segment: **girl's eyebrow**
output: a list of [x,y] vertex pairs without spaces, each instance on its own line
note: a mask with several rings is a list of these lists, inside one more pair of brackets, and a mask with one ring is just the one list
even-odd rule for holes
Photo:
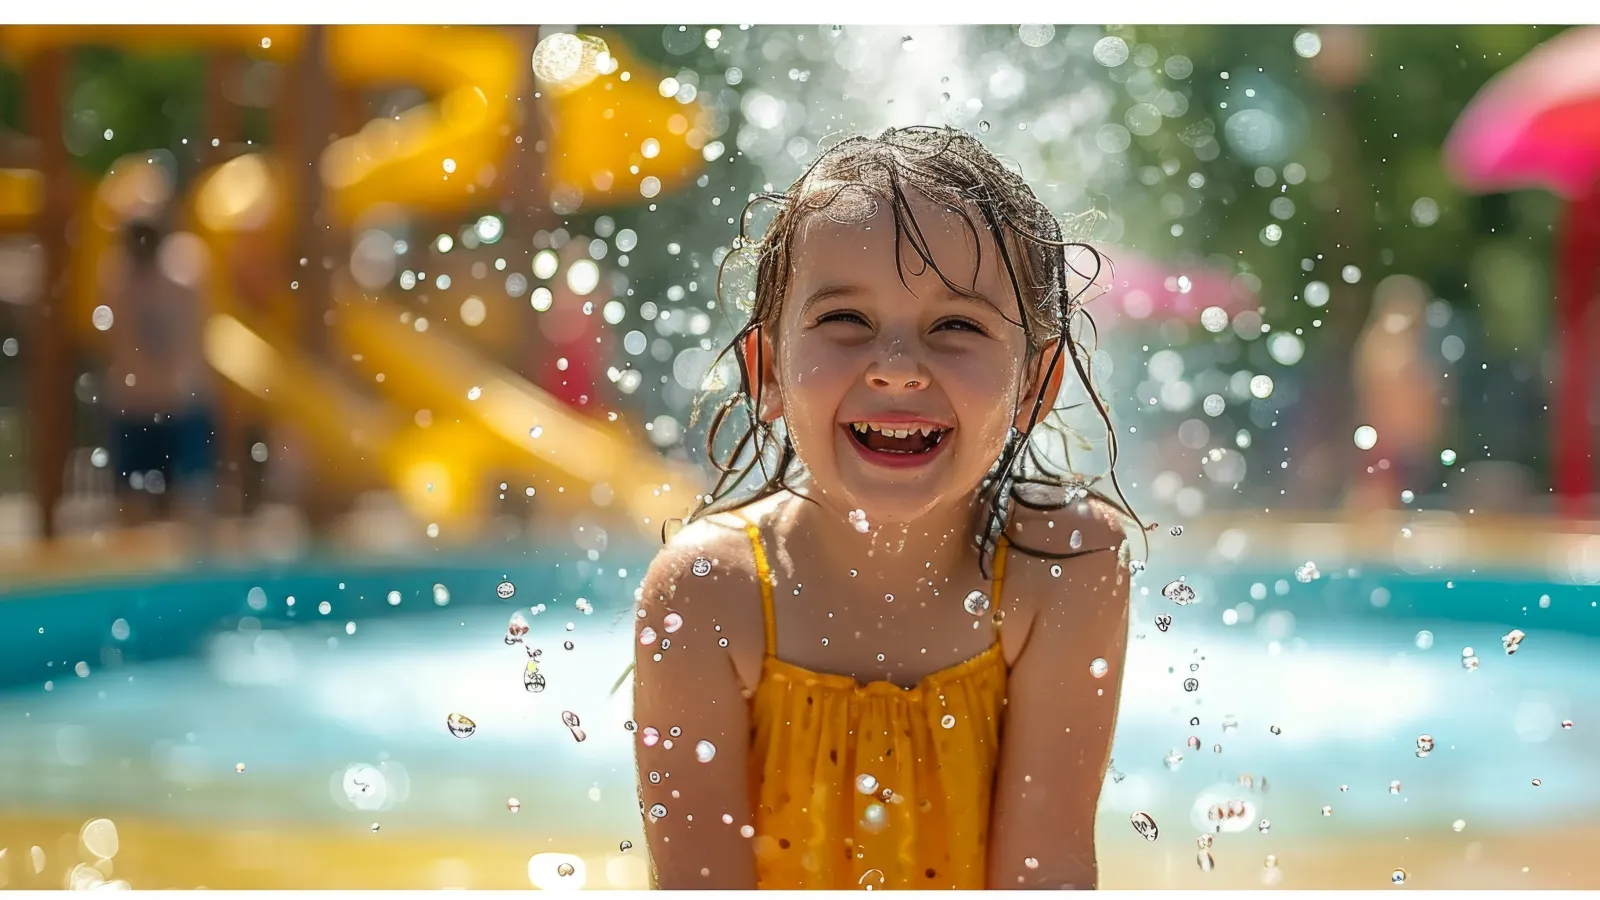
[[858,296],[866,292],[860,286],[847,284],[827,284],[812,292],[802,303],[801,312],[803,313],[816,303],[829,299]]

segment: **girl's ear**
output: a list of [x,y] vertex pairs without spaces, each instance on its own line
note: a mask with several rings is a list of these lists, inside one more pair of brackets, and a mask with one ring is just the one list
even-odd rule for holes
[[1027,393],[1023,396],[1014,425],[1020,431],[1026,432],[1042,382],[1044,403],[1040,406],[1041,418],[1048,413],[1057,399],[1062,387],[1065,371],[1070,364],[1065,351],[1056,362],[1055,367],[1046,380],[1045,374],[1060,342],[1053,342],[1042,349],[1029,380]]
[[760,407],[757,412],[763,422],[771,423],[783,415],[782,402],[773,366],[774,349],[763,328],[757,327],[750,330],[744,337],[740,349],[752,396],[760,398]]

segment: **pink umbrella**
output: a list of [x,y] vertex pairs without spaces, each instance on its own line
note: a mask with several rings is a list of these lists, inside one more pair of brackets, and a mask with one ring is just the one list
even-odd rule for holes
[[1569,200],[1558,248],[1557,313],[1561,364],[1552,416],[1551,446],[1556,491],[1568,513],[1585,513],[1593,485],[1588,407],[1592,369],[1588,352],[1596,343],[1586,320],[1600,288],[1600,28],[1576,28],[1548,40],[1488,83],[1460,115],[1444,147],[1445,164],[1457,181],[1468,189],[1483,193],[1533,187],[1547,189]]

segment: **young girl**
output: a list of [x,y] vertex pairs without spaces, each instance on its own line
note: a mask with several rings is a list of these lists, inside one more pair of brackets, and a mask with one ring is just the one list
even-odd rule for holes
[[[724,475],[711,497],[655,558],[642,587],[634,681],[642,810],[658,888],[1095,888],[1094,820],[1114,730],[1127,632],[1128,587],[1119,564],[1122,518],[1028,441],[1060,389],[1064,355],[1087,385],[1086,354],[1069,333],[1078,309],[1060,226],[1028,187],[973,138],[945,129],[915,128],[847,140],[825,153],[776,203],[778,214],[757,246],[752,318],[735,340],[743,390],[716,411],[710,445],[740,410],[750,422],[718,464]],[[753,472],[763,477],[752,496],[729,498]]]

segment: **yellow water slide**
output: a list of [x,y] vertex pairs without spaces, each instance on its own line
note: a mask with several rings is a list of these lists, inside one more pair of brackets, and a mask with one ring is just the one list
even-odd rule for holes
[[[412,509],[433,519],[478,517],[489,472],[524,472],[550,486],[545,502],[588,506],[595,498],[609,500],[648,532],[692,503],[695,478],[621,432],[578,415],[538,388],[441,337],[403,327],[397,310],[363,296],[338,297],[335,337],[362,358],[381,365],[388,392],[442,412],[439,423],[421,428],[410,411],[379,405],[347,386],[344,376],[287,348],[291,322],[247,311],[233,298],[227,278],[212,278],[214,312],[204,338],[207,357],[218,371],[309,436],[321,458],[346,473],[377,471],[397,487]],[[509,146],[524,51],[509,34],[495,29],[333,25],[326,34],[330,77],[351,84],[411,82],[435,98],[394,119],[379,119],[330,145],[319,162],[331,213],[346,226],[382,203],[410,212],[449,214],[480,204],[499,179]],[[705,138],[703,110],[660,95],[641,68],[630,73],[606,45],[585,36],[577,61],[561,58],[543,74],[550,121],[551,177],[558,187],[580,190],[593,201],[627,201],[676,186],[694,174]],[[284,234],[288,194],[278,161],[256,154],[235,158],[201,175],[189,197],[190,219],[215,265],[226,265],[235,247]],[[298,50],[305,29],[285,26],[47,27],[0,28],[0,48],[15,61],[52,46],[101,44],[148,50],[211,47],[286,59]],[[91,194],[73,265],[80,273],[95,272],[131,202],[152,192],[141,180],[158,177],[130,161]],[[0,217],[33,218],[43,204],[39,173],[0,170]],[[79,277],[72,301],[73,322],[88,336],[97,278]],[[295,294],[273,305],[293,318]]]

